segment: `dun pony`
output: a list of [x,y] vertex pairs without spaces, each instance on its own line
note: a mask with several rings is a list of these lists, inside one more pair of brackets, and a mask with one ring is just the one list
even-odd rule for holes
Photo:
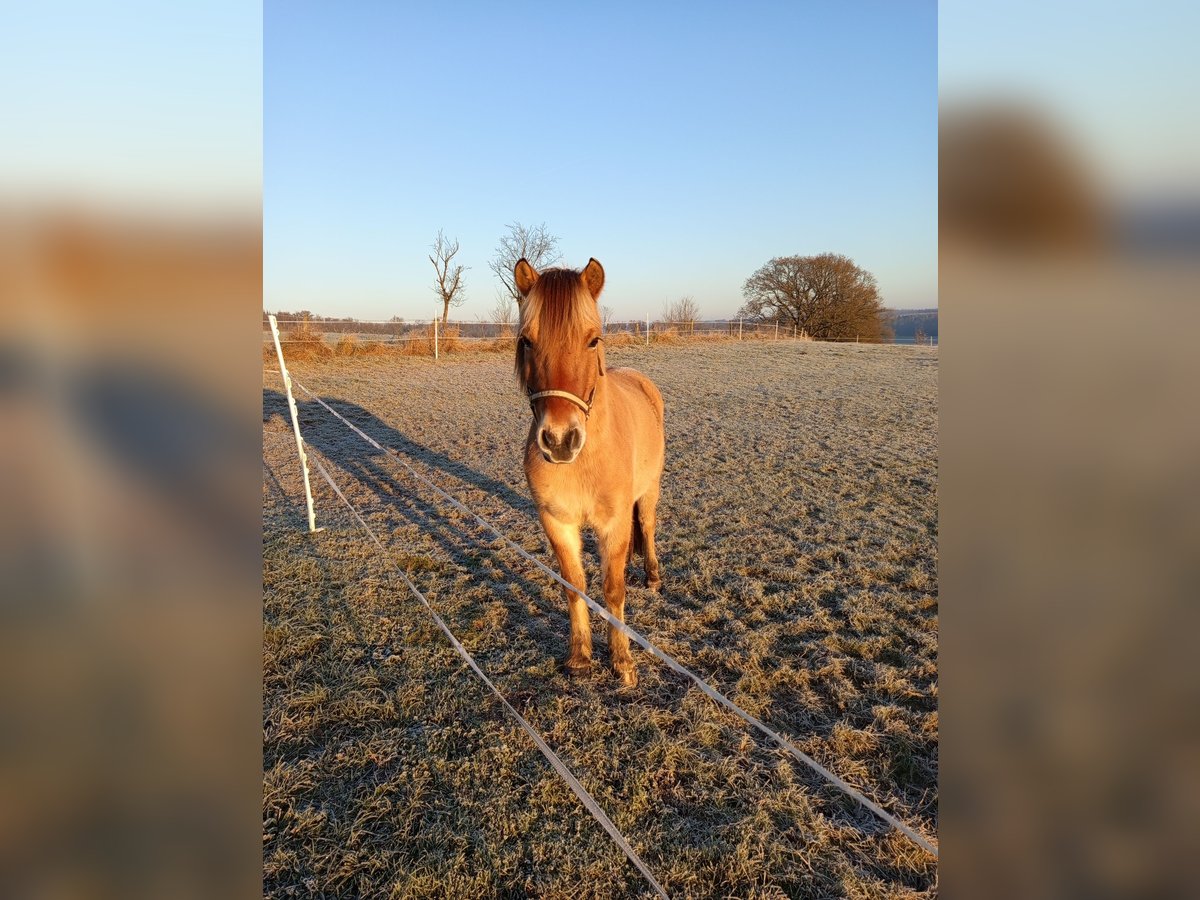
[[[657,591],[662,583],[653,540],[665,447],[662,397],[650,378],[630,368],[606,369],[597,301],[604,285],[604,270],[593,258],[581,272],[551,268],[539,274],[524,258],[513,269],[520,296],[516,371],[521,387],[529,396],[533,418],[526,443],[524,468],[542,525],[558,559],[562,578],[586,594],[586,579],[581,560],[583,525],[594,528],[602,556],[604,601],[611,614],[623,623],[626,592],[625,570],[631,549],[643,555],[647,587]],[[588,608],[582,598],[563,588],[570,616],[571,638],[564,669],[573,675],[588,671],[593,660]],[[611,665],[625,687],[638,683],[627,636],[610,625],[608,634]]]

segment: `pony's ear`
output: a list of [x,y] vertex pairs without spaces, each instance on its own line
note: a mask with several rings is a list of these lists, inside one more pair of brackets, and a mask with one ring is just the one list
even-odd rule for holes
[[582,278],[593,298],[598,300],[604,285],[605,277],[603,268],[599,262],[593,258],[591,258],[582,273]]
[[538,279],[538,273],[528,262],[523,256],[516,264],[514,268],[515,285],[522,296],[526,296],[532,290]]

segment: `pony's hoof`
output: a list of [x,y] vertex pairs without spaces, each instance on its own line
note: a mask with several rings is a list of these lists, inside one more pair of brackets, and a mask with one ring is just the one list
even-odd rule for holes
[[592,662],[590,658],[569,658],[562,664],[562,668],[565,673],[572,677],[576,677],[586,675],[590,670]]
[[631,689],[637,686],[638,680],[636,669],[632,667],[624,670],[616,670],[616,674],[621,684],[621,689]]
[[654,577],[648,577],[646,584],[647,589],[656,593],[661,593],[661,579],[656,576]]

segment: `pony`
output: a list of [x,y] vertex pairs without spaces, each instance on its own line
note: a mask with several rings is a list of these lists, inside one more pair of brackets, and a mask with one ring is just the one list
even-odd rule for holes
[[[602,561],[604,601],[611,616],[624,623],[626,567],[632,551],[643,556],[647,588],[658,592],[662,585],[655,545],[656,510],[665,455],[664,403],[655,383],[634,368],[606,368],[601,321],[597,304],[606,278],[601,264],[592,258],[582,271],[554,268],[539,273],[524,257],[514,266],[514,281],[519,293],[519,327],[515,361],[516,377],[531,406],[532,420],[525,446],[524,469],[542,527],[555,554],[564,580],[586,594],[586,578],[581,559],[583,525],[591,526],[598,539]],[[593,658],[588,607],[579,596],[564,588],[571,629],[569,652],[562,666],[570,676],[588,672]],[[625,689],[638,684],[628,637],[610,623],[608,635],[611,666]]]

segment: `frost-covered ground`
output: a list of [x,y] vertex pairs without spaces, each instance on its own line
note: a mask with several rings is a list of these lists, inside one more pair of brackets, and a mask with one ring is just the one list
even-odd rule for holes
[[[937,348],[780,342],[609,349],[609,365],[634,365],[655,379],[667,402],[667,460],[657,532],[664,591],[658,596],[639,588],[640,564],[631,566],[627,621],[687,666],[887,808],[931,836],[937,828]],[[625,897],[646,895],[647,885],[449,645],[319,476],[312,473],[321,534],[305,535],[303,489],[280,378],[264,373],[264,859],[267,896]],[[566,653],[567,619],[559,588],[298,392],[305,439],[480,664],[580,778],[674,897],[908,896],[936,890],[936,863],[635,647],[641,684],[628,696],[608,670],[605,627],[593,616],[597,664],[589,676],[571,681],[555,665]],[[379,441],[406,453],[420,471],[552,565],[520,469],[529,408],[517,392],[508,355],[482,354],[441,360],[371,357],[294,364],[292,374]],[[589,540],[585,565],[598,596],[598,562]]]

